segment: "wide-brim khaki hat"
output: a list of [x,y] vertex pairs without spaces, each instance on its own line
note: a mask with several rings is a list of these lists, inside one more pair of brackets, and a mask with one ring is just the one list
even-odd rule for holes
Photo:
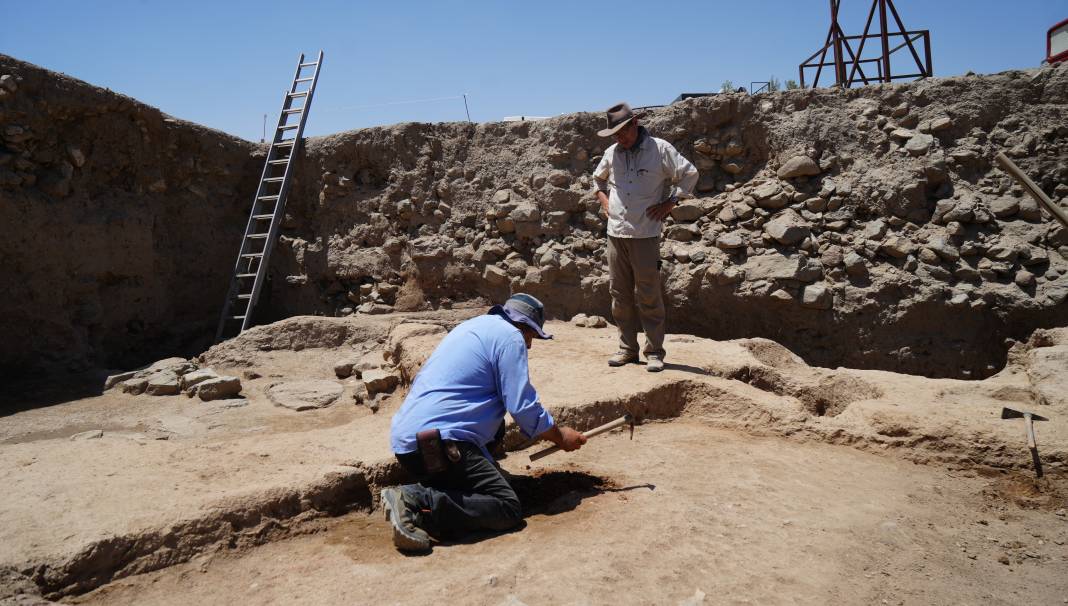
[[622,102],[613,106],[606,111],[607,127],[597,132],[600,137],[611,137],[628,124],[631,120],[645,116],[645,112],[634,113],[626,102]]

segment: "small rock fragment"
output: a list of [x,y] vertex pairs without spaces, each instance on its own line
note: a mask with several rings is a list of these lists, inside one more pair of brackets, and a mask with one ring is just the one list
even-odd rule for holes
[[103,435],[103,431],[99,429],[95,429],[78,433],[73,435],[68,438],[72,441],[75,441],[97,439],[101,439]]

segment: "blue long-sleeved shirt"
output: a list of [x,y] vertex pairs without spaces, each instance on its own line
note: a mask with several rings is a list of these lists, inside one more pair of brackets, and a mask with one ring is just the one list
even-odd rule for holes
[[485,452],[487,443],[492,440],[507,411],[529,438],[538,435],[554,426],[554,419],[540,404],[537,393],[529,380],[527,349],[521,331],[501,316],[488,314],[465,321],[450,332],[437,347],[415,378],[410,392],[391,422],[391,448],[397,454],[417,451],[416,433],[425,429],[439,428],[443,439],[469,442],[477,445]]

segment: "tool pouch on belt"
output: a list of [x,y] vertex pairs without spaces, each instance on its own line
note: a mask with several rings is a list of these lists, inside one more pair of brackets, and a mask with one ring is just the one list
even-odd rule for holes
[[447,470],[450,462],[454,463],[459,461],[460,453],[455,443],[442,441],[439,429],[427,429],[417,433],[417,439],[418,449],[422,457],[427,474],[434,474],[441,473]]

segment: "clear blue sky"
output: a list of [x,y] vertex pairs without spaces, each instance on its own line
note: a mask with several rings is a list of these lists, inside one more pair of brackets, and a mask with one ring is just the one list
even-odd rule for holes
[[[604,1],[600,0],[540,1],[290,1],[0,0],[0,52],[127,94],[176,116],[253,140],[260,138],[264,113],[273,124],[300,52],[326,51],[323,70],[305,134],[316,135],[403,121],[436,122],[466,120],[461,94],[467,94],[472,120],[493,121],[509,115],[551,115],[581,111],[599,111],[621,99],[637,106],[668,103],[680,92],[715,91],[728,79],[741,86],[776,75],[781,81],[796,77],[798,64],[822,45],[829,25],[828,0]],[[1045,33],[1052,24],[1068,17],[1068,0],[895,0],[907,28],[932,30],[934,74],[941,76],[1038,66],[1045,53]],[[859,34],[871,0],[843,0],[842,22],[848,34]]]

